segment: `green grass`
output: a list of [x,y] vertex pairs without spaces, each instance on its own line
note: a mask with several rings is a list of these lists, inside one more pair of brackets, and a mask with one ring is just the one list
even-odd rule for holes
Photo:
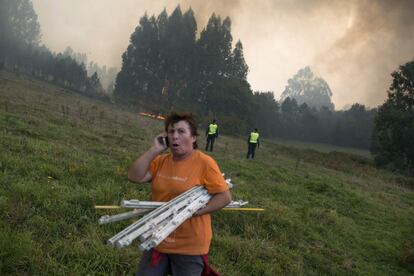
[[336,152],[349,153],[355,155],[359,155],[368,158],[372,158],[371,154],[369,150],[353,148],[350,148],[333,145],[320,143],[316,143],[296,141],[281,139],[269,139],[268,141],[272,142],[289,147],[298,149],[302,149],[309,150],[307,149],[315,150],[321,152],[327,153],[332,152]]
[[[141,117],[122,108],[94,101],[52,85],[0,71],[0,275],[133,275],[140,257],[136,242],[126,249],[111,248],[105,244],[108,239],[131,223],[127,221],[101,226],[96,222],[100,216],[114,211],[95,210],[93,206],[118,204],[124,198],[149,199],[149,185],[137,185],[128,181],[126,173],[133,160],[147,149],[156,133],[162,132],[162,122]],[[216,159],[221,169],[236,185],[232,192],[233,199],[249,200],[249,206],[266,208],[264,212],[256,213],[222,211],[215,214],[213,220],[214,234],[209,261],[223,275],[412,275],[414,271],[414,180],[375,168],[368,155],[360,154],[352,149],[340,149],[327,146],[301,143],[295,146],[285,141],[264,140],[254,160],[245,160],[246,144],[244,139],[220,136],[211,155]],[[199,146],[205,146],[203,136]]]

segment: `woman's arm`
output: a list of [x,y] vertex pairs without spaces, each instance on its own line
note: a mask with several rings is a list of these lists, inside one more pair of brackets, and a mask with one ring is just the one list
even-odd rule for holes
[[223,192],[212,195],[212,197],[208,203],[207,206],[197,211],[193,216],[199,216],[214,212],[221,209],[227,205],[231,202],[231,195],[229,190]]
[[158,139],[161,135],[158,135],[154,140],[153,146],[136,160],[134,162],[128,172],[128,179],[134,182],[140,183],[144,183],[149,181],[153,178],[149,172],[149,167],[152,160],[166,148],[165,146],[160,143]]

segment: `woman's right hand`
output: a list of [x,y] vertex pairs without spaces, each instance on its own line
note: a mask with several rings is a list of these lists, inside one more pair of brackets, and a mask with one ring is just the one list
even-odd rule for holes
[[161,133],[154,138],[152,147],[142,155],[136,160],[135,160],[128,173],[128,178],[132,181],[139,183],[144,183],[149,181],[153,178],[149,170],[150,165],[151,161],[155,159],[160,153],[167,149],[167,146],[162,143],[158,140],[167,135],[165,133]]
[[153,150],[158,152],[159,153],[160,153],[168,148],[166,143],[165,143],[167,138],[168,139],[166,134],[165,133],[161,133],[154,138],[153,143],[153,147],[152,145]]

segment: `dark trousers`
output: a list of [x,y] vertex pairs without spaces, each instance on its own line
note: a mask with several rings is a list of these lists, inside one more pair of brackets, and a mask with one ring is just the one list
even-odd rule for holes
[[213,151],[213,147],[215,140],[216,137],[215,134],[211,134],[210,136],[210,134],[207,136],[207,140],[205,149],[207,152],[209,147],[211,148],[208,150],[212,152]]
[[193,255],[167,254],[164,255],[156,266],[152,268],[151,264],[152,250],[144,251],[142,256],[136,276],[161,276],[165,275],[182,276],[199,276],[203,272],[204,264],[201,256],[197,255],[191,256]]
[[254,159],[255,153],[255,151],[257,143],[248,143],[248,150],[246,158],[248,159],[250,155],[252,159]]

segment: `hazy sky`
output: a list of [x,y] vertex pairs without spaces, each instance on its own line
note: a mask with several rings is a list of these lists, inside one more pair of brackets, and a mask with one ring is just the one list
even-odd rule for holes
[[89,59],[101,65],[121,67],[121,56],[129,44],[129,38],[144,13],[157,16],[165,7],[169,15],[179,3],[184,13],[191,5],[197,19],[199,34],[204,27],[209,17],[214,12],[224,18],[228,15],[232,21],[233,44],[239,40],[243,43],[245,58],[249,68],[248,80],[254,91],[273,91],[277,100],[287,84],[287,80],[300,69],[308,65],[319,76],[325,79],[331,87],[336,110],[356,102],[373,107],[383,103],[391,80],[390,74],[400,65],[412,60],[414,56],[414,0],[385,0],[381,1],[347,0],[172,0],[37,0],[32,0],[42,31],[42,42],[53,51],[62,51],[69,45],[77,52],[86,53]]

